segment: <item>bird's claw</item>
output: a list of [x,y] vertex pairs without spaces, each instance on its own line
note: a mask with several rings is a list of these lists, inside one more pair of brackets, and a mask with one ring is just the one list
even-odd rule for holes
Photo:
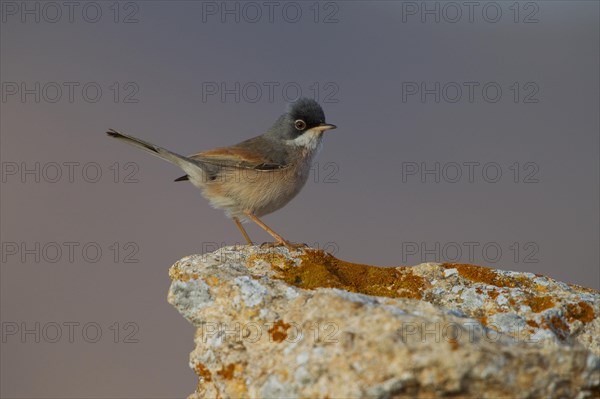
[[282,241],[277,241],[275,242],[265,242],[260,245],[261,248],[274,248],[284,246],[290,251],[296,250],[302,248],[307,248],[308,246],[307,244],[303,243],[294,243],[286,241],[280,242]]

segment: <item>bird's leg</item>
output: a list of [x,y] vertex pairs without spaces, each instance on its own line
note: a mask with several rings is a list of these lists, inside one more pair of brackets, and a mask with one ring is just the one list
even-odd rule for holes
[[245,215],[257,224],[262,228],[276,240],[280,245],[284,245],[288,242],[280,235],[273,230],[263,222],[256,216],[250,212],[246,211],[245,210]]
[[294,244],[287,241],[282,236],[278,234],[263,222],[256,216],[250,212],[244,211],[245,215],[261,227],[277,241],[274,245],[284,246],[290,250],[296,249],[303,246],[304,248],[305,244]]
[[242,234],[249,245],[253,245],[253,243],[250,238],[239,219],[240,218],[234,217],[232,217],[233,220],[236,225]]

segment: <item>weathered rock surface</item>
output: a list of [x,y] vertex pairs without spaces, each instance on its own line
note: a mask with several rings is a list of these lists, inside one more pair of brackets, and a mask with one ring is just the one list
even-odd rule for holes
[[316,250],[263,249],[256,247],[224,247],[216,252],[183,258],[171,267],[169,300],[187,320],[197,327],[195,350],[190,354],[190,366],[199,376],[198,388],[189,398],[420,398],[445,397],[500,398],[600,397],[600,292],[559,282],[544,276],[490,269],[471,265],[426,263],[411,267],[382,268],[348,263]]

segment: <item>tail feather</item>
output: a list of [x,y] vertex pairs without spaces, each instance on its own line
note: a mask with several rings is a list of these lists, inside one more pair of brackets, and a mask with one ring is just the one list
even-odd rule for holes
[[153,155],[179,166],[188,174],[197,175],[203,172],[202,164],[194,160],[170,151],[163,148],[137,138],[117,131],[113,129],[109,129],[106,133],[110,136],[131,145],[141,149]]
[[189,180],[189,176],[187,175],[183,175],[185,176],[182,176],[174,180],[176,182],[183,181],[187,181]]

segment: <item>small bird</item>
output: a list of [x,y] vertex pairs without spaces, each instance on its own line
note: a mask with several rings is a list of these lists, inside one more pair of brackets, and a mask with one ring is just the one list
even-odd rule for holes
[[201,190],[203,195],[213,207],[224,210],[227,216],[232,219],[249,245],[252,241],[241,223],[250,220],[257,224],[273,237],[276,241],[273,245],[286,247],[292,249],[299,246],[286,240],[258,218],[280,209],[292,200],[300,191],[307,181],[313,159],[321,147],[324,132],[337,127],[325,122],[325,115],[320,105],[312,99],[301,98],[290,106],[265,133],[231,146],[218,148],[194,154],[186,157],[126,134],[111,129],[106,133],[110,136],[148,152],[153,155],[179,166],[187,174],[174,181],[188,181]]

